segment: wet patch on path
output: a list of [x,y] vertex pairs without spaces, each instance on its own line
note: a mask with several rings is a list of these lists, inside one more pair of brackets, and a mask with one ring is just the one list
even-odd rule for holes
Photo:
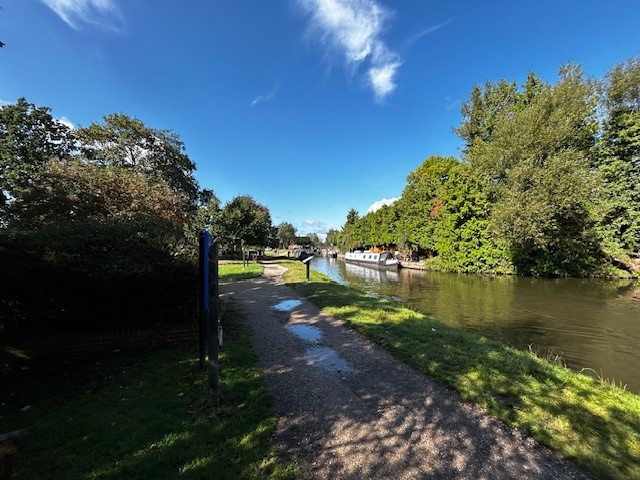
[[272,307],[274,310],[285,312],[291,311],[301,304],[302,302],[299,300],[286,300],[277,304]]
[[349,373],[353,372],[352,367],[341,357],[333,350],[325,346],[309,347],[305,352],[305,357],[310,365],[317,366],[328,371],[338,373]]
[[322,335],[319,328],[311,325],[305,324],[297,324],[293,325],[287,326],[287,329],[292,333],[301,339],[307,342],[312,343],[319,343]]
[[[306,348],[304,356],[309,365],[315,366],[332,373],[349,373],[353,372],[353,368],[341,357],[332,349],[322,344],[321,340],[322,336],[322,332],[318,327],[308,324],[301,323],[297,324],[289,325],[285,328],[291,333],[306,343],[314,345]],[[286,300],[279,303],[272,308],[279,311],[292,311],[303,302],[297,300]]]

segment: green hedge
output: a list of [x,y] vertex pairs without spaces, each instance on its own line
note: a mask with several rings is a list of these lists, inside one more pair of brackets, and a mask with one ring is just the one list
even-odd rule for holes
[[193,256],[175,253],[180,250],[192,253],[181,244],[181,235],[166,224],[146,218],[135,221],[82,221],[50,226],[31,232],[12,232],[0,230],[0,263],[2,270],[0,277],[0,321],[4,326],[4,335],[33,335],[127,327],[138,327],[161,323],[179,323],[194,319],[197,306],[197,265]]

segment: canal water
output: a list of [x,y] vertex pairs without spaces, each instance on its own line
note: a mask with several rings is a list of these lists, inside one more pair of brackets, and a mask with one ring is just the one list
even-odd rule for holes
[[311,268],[328,276],[336,282],[353,286],[373,294],[392,298],[413,309],[432,316],[439,320],[525,350],[532,349],[542,356],[560,356],[569,368],[624,385],[629,392],[640,393],[640,282],[630,280],[564,279],[543,279],[503,276],[488,276],[439,273],[405,269],[389,271],[347,264],[343,260],[316,256],[311,263]]

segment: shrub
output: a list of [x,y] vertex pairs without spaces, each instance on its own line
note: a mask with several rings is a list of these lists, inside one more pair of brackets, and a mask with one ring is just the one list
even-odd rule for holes
[[3,274],[0,278],[0,317],[6,334],[30,335],[121,327],[137,327],[160,323],[174,323],[192,320],[195,316],[197,297],[197,267],[192,256],[175,254],[183,236],[163,220],[147,218],[140,219],[114,220],[84,220],[44,226],[36,231],[13,232],[0,230],[0,262],[3,266]]

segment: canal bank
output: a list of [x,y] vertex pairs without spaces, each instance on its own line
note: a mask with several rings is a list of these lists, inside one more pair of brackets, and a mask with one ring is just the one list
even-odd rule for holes
[[427,270],[426,267],[426,263],[422,262],[402,261],[401,260],[399,264],[400,268],[407,268],[413,270]]
[[315,257],[310,267],[339,283],[352,286],[378,296],[392,298],[413,309],[461,329],[491,338],[525,351],[532,350],[546,357],[560,358],[570,368],[626,386],[631,392],[640,393],[640,321],[640,282],[633,280],[618,280],[566,278],[550,279],[446,273],[406,269],[387,271],[349,265],[340,260]]
[[[468,333],[401,306],[397,302],[366,294],[359,290],[328,281],[325,276],[312,272],[311,281],[304,280],[302,266],[288,261],[285,281],[329,315],[340,319],[415,369],[460,392],[463,397],[476,403],[511,426],[531,432],[535,438],[587,467],[597,479],[640,479],[640,440],[637,435],[640,422],[640,397],[610,384],[571,371],[550,358],[546,360],[530,352],[520,351],[472,333]],[[388,375],[386,381],[393,382],[393,375]]]
[[[220,291],[232,299],[230,304],[242,311],[264,379],[274,398],[274,405],[279,418],[274,440],[282,456],[293,456],[312,478],[388,479],[431,478],[464,479],[488,478],[497,479],[585,479],[592,478],[571,462],[562,459],[517,429],[510,428],[433,380],[400,362],[386,351],[345,326],[344,321],[322,312],[299,293],[298,286],[317,287],[316,274],[312,272],[312,282],[306,282],[303,264],[287,262],[288,273],[285,282],[290,282],[289,272],[299,276],[293,282],[294,290],[283,284],[283,267],[265,261],[265,272],[262,278],[222,285]],[[334,354],[320,358],[315,353],[323,348]]]

